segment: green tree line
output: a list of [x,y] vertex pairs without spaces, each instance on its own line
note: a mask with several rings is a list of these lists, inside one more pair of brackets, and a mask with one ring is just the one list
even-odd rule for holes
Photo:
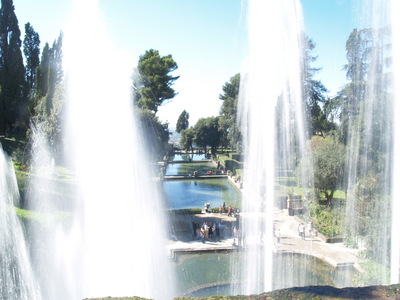
[[[62,120],[65,101],[65,88],[66,84],[62,67],[63,59],[63,36],[62,31],[52,45],[45,43],[44,48],[40,47],[41,40],[39,35],[30,23],[25,24],[25,35],[23,40],[12,0],[2,0],[0,11],[0,136],[17,136],[28,141],[31,134],[32,126],[39,127],[44,134],[56,158],[61,151],[63,145],[62,136]],[[151,149],[154,160],[160,159],[170,148],[168,142],[170,133],[168,129],[168,123],[161,122],[157,115],[158,107],[171,100],[177,94],[171,85],[180,77],[171,75],[178,67],[171,55],[161,56],[157,50],[151,48],[139,57],[132,81],[132,91],[135,110],[142,130],[146,131],[143,135],[148,143],[152,145]]]

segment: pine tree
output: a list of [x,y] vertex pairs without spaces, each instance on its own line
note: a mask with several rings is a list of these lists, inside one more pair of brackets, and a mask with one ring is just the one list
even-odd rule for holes
[[18,21],[14,11],[13,0],[1,0],[0,19],[0,134],[8,134],[11,129],[15,128],[20,117],[20,111],[23,103],[25,82],[25,69],[23,63],[21,48],[21,33],[18,25]]

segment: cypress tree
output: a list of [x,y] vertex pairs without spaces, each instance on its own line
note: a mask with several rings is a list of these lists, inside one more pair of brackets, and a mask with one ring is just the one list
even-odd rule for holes
[[29,90],[33,88],[35,80],[36,70],[39,65],[40,61],[39,57],[40,53],[40,40],[39,35],[30,24],[29,21],[25,26],[25,37],[23,43],[24,48],[23,50],[26,60],[26,79]]
[[51,50],[48,43],[46,43],[43,49],[39,66],[37,70],[36,81],[36,97],[38,98],[42,97],[46,95],[48,91],[48,84],[49,78],[50,64]]
[[21,33],[18,25],[18,21],[14,11],[13,0],[1,0],[0,19],[0,134],[7,134],[15,127],[20,116],[20,112],[23,108],[23,104],[25,81],[25,69],[23,63],[21,48]]

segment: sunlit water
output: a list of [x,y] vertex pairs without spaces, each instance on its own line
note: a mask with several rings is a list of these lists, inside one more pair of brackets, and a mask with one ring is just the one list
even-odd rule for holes
[[82,286],[83,276],[81,248],[82,242],[82,234],[80,230],[79,218],[75,213],[79,210],[74,206],[79,205],[73,187],[75,181],[64,181],[56,179],[54,160],[41,127],[32,126],[32,149],[31,170],[27,186],[26,201],[26,208],[36,213],[36,218],[27,222],[28,240],[31,247],[32,265],[41,289],[41,299],[58,299],[67,300],[76,298],[82,295]]
[[393,110],[394,118],[394,134],[395,138],[394,143],[393,169],[392,188],[392,223],[391,246],[391,270],[390,283],[398,283],[400,279],[399,277],[400,259],[400,236],[397,231],[400,225],[397,213],[400,212],[400,201],[398,201],[400,194],[399,178],[400,166],[400,158],[399,154],[400,150],[400,140],[399,136],[400,132],[400,123],[399,119],[400,111],[400,107],[399,103],[400,99],[400,19],[396,13],[396,12],[400,10],[400,1],[392,0],[390,2],[390,13],[392,28],[392,40],[393,77],[394,106]]
[[174,286],[173,273],[169,266],[167,253],[165,248],[167,227],[163,213],[163,203],[154,179],[151,166],[146,155],[146,150],[135,120],[132,104],[131,77],[134,59],[113,47],[112,43],[106,36],[101,20],[98,1],[84,1],[79,3],[76,14],[69,29],[65,34],[65,70],[68,84],[66,125],[68,133],[65,143],[78,180],[78,192],[83,202],[82,215],[83,223],[84,297],[135,295],[158,299],[169,299],[173,294]]
[[174,175],[189,176],[193,176],[195,171],[199,175],[206,175],[208,171],[211,171],[216,173],[219,172],[216,165],[210,162],[195,162],[191,163],[172,163],[168,164],[165,175]]
[[14,169],[11,161],[5,154],[0,143],[0,298],[10,300],[20,300],[41,299],[39,287],[31,267],[31,262],[24,230],[22,225],[16,214],[15,208],[20,206],[20,198]]
[[163,182],[163,188],[167,207],[171,209],[198,208],[204,209],[204,203],[210,203],[210,208],[217,209],[225,202],[226,208],[230,205],[235,209],[240,208],[241,202],[241,193],[225,178],[220,179],[201,179],[169,180]]
[[76,1],[76,12],[64,34],[63,51],[63,64],[66,88],[65,93],[64,138],[66,156],[63,160],[72,171],[72,183],[60,184],[69,186],[68,191],[64,193],[52,185],[57,184],[54,160],[40,128],[33,128],[33,167],[28,196],[29,208],[40,213],[41,220],[30,225],[34,269],[41,286],[43,299],[81,299],[87,297],[124,296],[138,296],[157,299],[170,299],[174,294],[174,276],[165,246],[168,227],[165,219],[163,203],[153,175],[153,167],[148,162],[144,144],[137,126],[132,105],[131,77],[134,59],[116,48],[106,36],[102,23],[98,0]]
[[[231,264],[234,263],[239,266],[243,266],[243,257],[240,252],[220,253],[186,254],[177,255],[175,266],[177,270],[180,294],[186,295],[192,297],[206,297],[214,295],[222,295],[227,296],[231,295],[231,289],[233,285],[246,285],[244,273],[237,277],[234,283],[232,279]],[[312,257],[291,253],[274,255],[274,269],[278,270],[275,277],[271,280],[273,289],[280,289],[295,286],[320,285],[328,285],[337,287],[348,286],[351,282],[352,275],[342,270],[336,270],[325,262]],[[289,278],[293,279],[288,281]]]
[[[366,60],[370,71],[366,75],[366,89],[357,89],[352,95],[352,105],[360,111],[359,116],[350,118],[350,128],[348,133],[347,178],[348,189],[347,194],[346,219],[346,237],[361,249],[368,248],[374,259],[383,266],[380,271],[376,271],[377,281],[382,284],[397,283],[399,279],[399,255],[400,243],[397,230],[398,226],[397,215],[399,210],[398,201],[398,174],[399,170],[398,153],[398,118],[399,114],[398,101],[398,74],[399,67],[397,55],[398,51],[399,24],[398,17],[391,15],[398,2],[389,0],[381,1],[359,1],[358,14],[358,29],[372,28],[370,47]],[[368,217],[368,225],[363,224],[363,211],[369,212],[373,211],[372,215]],[[368,197],[375,202],[374,206],[369,205],[362,201]],[[391,271],[391,279],[387,277],[389,267]],[[364,234],[358,234],[365,227]]]
[[201,154],[195,153],[194,154],[190,153],[185,153],[187,154],[175,154],[172,159],[174,161],[179,161],[196,160],[203,160],[207,159],[207,156],[205,154]]
[[[249,1],[248,8],[248,34],[249,44],[248,59],[242,76],[240,101],[241,122],[244,135],[245,156],[243,211],[252,216],[243,220],[242,230],[246,235],[247,246],[242,266],[233,269],[233,273],[240,277],[243,272],[246,279],[245,284],[233,288],[234,294],[253,294],[271,290],[274,274],[272,255],[272,221],[273,205],[275,197],[274,188],[274,179],[276,171],[293,169],[294,158],[300,158],[305,139],[305,130],[303,110],[301,79],[303,47],[301,33],[303,29],[302,11],[299,1],[280,1],[264,2],[256,1]],[[266,247],[258,247],[262,242]]]

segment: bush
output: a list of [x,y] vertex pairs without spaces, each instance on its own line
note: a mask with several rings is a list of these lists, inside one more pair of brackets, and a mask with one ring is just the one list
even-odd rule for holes
[[[364,271],[365,272],[356,272],[354,279],[353,277],[353,282],[356,286],[371,285],[376,285],[385,284],[389,282],[390,276],[390,270],[382,265],[372,260],[367,261],[359,263]],[[384,277],[383,282],[381,281]]]
[[189,208],[187,209],[182,209],[170,210],[170,213],[174,215],[178,215],[191,214],[199,214],[203,211],[202,210],[201,208]]

